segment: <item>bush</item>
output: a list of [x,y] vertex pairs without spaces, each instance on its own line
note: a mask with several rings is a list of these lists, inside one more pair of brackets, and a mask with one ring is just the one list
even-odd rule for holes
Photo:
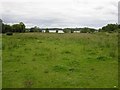
[[56,30],[56,33],[58,33],[58,30]]
[[62,32],[67,33],[71,33],[71,30],[68,28],[66,28],[62,30],[64,31]]
[[107,25],[102,27],[102,31],[109,32],[110,33],[115,32],[118,28],[119,30],[119,25],[117,24],[109,24]]
[[49,33],[49,30],[47,29],[46,28],[45,33]]
[[74,33],[74,30],[71,30],[71,33]]
[[11,32],[7,32],[6,35],[13,35],[13,33]]

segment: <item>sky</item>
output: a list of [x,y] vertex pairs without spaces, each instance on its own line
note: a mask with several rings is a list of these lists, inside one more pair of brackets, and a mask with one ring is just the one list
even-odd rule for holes
[[118,23],[118,1],[120,0],[0,0],[0,18],[2,18],[3,22],[9,24],[13,24],[21,22],[24,22],[27,27],[40,26],[38,27],[43,28],[50,27],[48,28],[55,27],[61,28],[70,27],[86,27],[99,28],[109,23]]

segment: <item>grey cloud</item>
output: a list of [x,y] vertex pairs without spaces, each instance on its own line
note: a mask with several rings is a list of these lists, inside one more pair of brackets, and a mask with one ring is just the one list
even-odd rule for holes
[[[117,22],[116,18],[117,12],[116,3],[117,2],[113,3],[114,1],[112,0],[108,0],[109,2],[110,3],[100,3],[94,0],[90,1],[91,0],[57,0],[59,1],[54,0],[48,1],[50,0],[37,0],[35,1],[31,0],[27,2],[25,2],[22,0],[20,1],[22,2],[16,2],[18,1],[13,2],[7,1],[2,3],[3,7],[2,18],[5,23],[17,23],[21,21],[26,22],[24,23],[28,26],[32,26],[36,25],[42,27],[79,27],[86,26],[95,27],[99,27],[108,23],[113,23]],[[102,0],[100,1],[102,2]],[[112,3],[110,2],[112,1]],[[110,7],[111,6],[113,7]]]
[[94,8],[96,10],[101,10],[105,8],[103,6],[99,6]]
[[116,1],[112,1],[111,0],[110,5],[116,8],[118,8],[118,1],[114,2]]

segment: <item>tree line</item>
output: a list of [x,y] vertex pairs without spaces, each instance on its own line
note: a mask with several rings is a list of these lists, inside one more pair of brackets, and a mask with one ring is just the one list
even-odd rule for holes
[[13,32],[17,32],[21,33],[26,31],[25,26],[26,25],[22,22],[18,23],[20,24],[16,24],[10,25],[2,23],[2,33]]
[[110,32],[108,33],[112,32],[116,32],[120,31],[120,25],[116,24],[108,24],[105,26],[104,26],[101,28],[97,30],[97,29],[85,27],[83,28],[63,28],[65,29],[57,28],[40,28],[36,26],[31,28],[26,28],[25,24],[23,22],[19,22],[21,23],[10,25],[2,23],[2,33],[13,32],[11,33],[15,33],[19,32],[17,33],[30,32],[40,32],[45,31],[45,33],[49,33],[49,30],[56,30],[56,32],[57,34],[59,30],[61,30],[65,33],[73,33],[75,31],[80,31],[82,33],[92,33],[96,31],[99,32]]

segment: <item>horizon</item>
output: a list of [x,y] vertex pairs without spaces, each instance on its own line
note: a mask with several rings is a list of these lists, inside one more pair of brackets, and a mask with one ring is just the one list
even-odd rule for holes
[[[28,28],[24,22],[22,23],[24,23],[26,27],[24,28],[28,29],[32,28],[37,27],[41,29],[44,29],[49,28],[47,29],[58,28],[62,29],[69,28],[92,28],[97,30],[102,28],[103,27],[108,25],[109,24],[119,24],[117,23],[109,23],[103,26],[97,28],[93,27],[86,26],[78,27],[40,27],[36,25],[29,27]],[[3,23],[11,26],[15,24],[20,24],[18,23],[6,23],[2,20]]]

